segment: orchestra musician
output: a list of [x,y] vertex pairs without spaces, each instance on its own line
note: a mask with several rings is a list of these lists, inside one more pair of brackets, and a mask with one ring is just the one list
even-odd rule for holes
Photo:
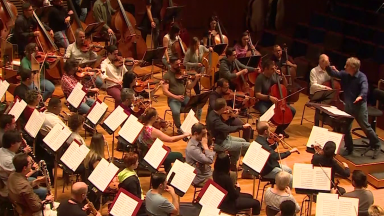
[[[34,42],[34,38],[40,34],[40,32],[36,31],[37,27],[38,24],[33,15],[34,11],[30,3],[26,2],[24,2],[22,6],[23,14],[19,15],[16,20],[15,23],[14,33],[17,45],[18,45],[18,54],[22,56],[24,55],[24,51],[27,44],[31,42]],[[50,27],[46,25],[43,23],[44,27],[49,33],[53,38],[54,34]]]
[[38,179],[32,184],[28,181],[26,177],[32,170],[32,166],[34,163],[31,157],[24,153],[20,153],[15,155],[13,159],[14,172],[9,175],[8,182],[9,198],[16,207],[17,213],[24,216],[31,216],[35,215],[40,212],[41,212],[47,202],[54,202],[54,195],[46,195],[42,199],[37,196],[33,190],[33,186],[39,183],[45,182],[45,176]]
[[48,19],[49,27],[53,30],[54,34],[54,38],[57,43],[63,48],[67,48],[69,44],[69,42],[66,34],[66,30],[70,22],[71,17],[69,16],[73,14],[73,10],[67,11],[67,10],[62,4],[63,0],[53,0],[51,1],[53,6],[50,11],[49,14]]
[[[284,152],[277,152],[274,150],[278,148],[278,142],[273,142],[271,146],[267,139],[270,137],[270,125],[266,122],[258,122],[256,130],[257,128],[258,135],[255,140],[258,143],[263,146],[261,147],[271,153],[264,167],[260,173],[262,177],[274,179],[279,172],[284,171],[290,174],[290,181],[289,185],[292,189],[292,182],[293,178],[292,173],[292,169],[285,165],[280,164],[279,161],[291,155],[292,153],[299,152],[297,148],[292,148],[291,150]],[[282,138],[281,134],[278,136]]]
[[[228,47],[224,54],[227,55],[220,60],[219,74],[219,78],[223,78],[228,80],[230,85],[230,90],[235,90],[236,88],[235,84],[231,81],[233,80],[238,77],[238,76],[247,74],[249,72],[253,72],[260,71],[260,69],[259,68],[249,67],[244,65],[237,60],[237,54],[236,50],[232,47]],[[236,69],[236,63],[241,71],[234,72],[237,68]]]
[[[287,86],[287,80],[284,74],[281,73],[280,70],[276,70],[276,66],[274,62],[269,60],[264,63],[263,68],[263,72],[257,76],[254,89],[255,95],[260,101],[256,103],[255,107],[261,114],[261,115],[265,113],[272,105],[277,103],[278,99],[274,96],[270,96],[269,93],[270,89],[273,85],[278,83],[278,79],[282,80],[283,85]],[[289,135],[284,131],[290,124],[282,124],[277,127],[275,131],[276,134],[283,134],[284,138],[289,138]],[[296,111],[292,106],[288,105],[292,112],[293,117],[295,115]],[[281,74],[281,77],[278,75]]]
[[110,46],[116,44],[117,40],[116,36],[114,32],[111,28],[111,25],[112,15],[116,13],[116,10],[113,9],[109,0],[96,0],[93,6],[93,15],[96,21],[99,22],[104,22],[103,28],[101,32],[101,36],[109,40],[111,42]]
[[[216,83],[216,89],[210,93],[209,98],[209,104],[207,113],[209,114],[214,108],[215,107],[216,99],[225,97],[223,96],[227,94],[228,94],[229,86],[229,81],[223,78],[220,78]],[[226,119],[225,123],[231,126],[241,126],[244,124],[240,118],[235,114],[227,120]],[[252,128],[248,127],[250,128],[244,128],[243,131],[243,137],[248,143],[251,137],[252,129]]]
[[281,69],[285,64],[288,65],[288,66],[296,69],[298,67],[296,66],[298,65],[294,64],[293,60],[289,55],[287,60],[285,57],[285,55],[283,55],[283,53],[282,48],[278,45],[277,44],[273,46],[273,53],[271,56],[271,60],[274,61],[278,68]]
[[11,114],[1,114],[0,117],[0,148],[3,147],[2,140],[3,136],[6,131],[13,130],[16,128],[16,124],[15,117]]
[[[39,77],[40,75],[40,91],[42,91],[43,100],[44,102],[49,98],[51,97],[55,89],[55,87],[53,83],[47,79],[45,79],[45,73],[44,71],[47,64],[48,63],[42,63],[44,64],[43,68],[40,72]],[[33,57],[34,59],[37,53],[37,49],[36,43],[29,43],[25,48],[25,55],[22,59],[20,63],[21,68],[26,69],[32,71],[32,59]],[[36,89],[38,88],[37,83],[33,83],[33,77],[30,78],[32,78],[32,83],[29,86],[30,89]],[[34,71],[32,72],[34,72],[33,76],[37,76],[36,72]]]
[[142,38],[146,41],[148,33],[149,34],[151,34],[152,40],[153,48],[157,48],[159,45],[160,23],[161,18],[160,17],[160,13],[163,5],[163,1],[161,0],[145,0],[146,8],[146,13],[140,25],[141,32]]
[[[181,109],[187,104],[190,98],[186,95],[186,90],[190,90],[196,85],[199,80],[201,76],[200,74],[196,74],[196,78],[192,81],[188,79],[184,85],[185,81],[183,77],[177,77],[181,72],[180,66],[181,62],[177,57],[172,57],[170,60],[170,67],[166,74],[162,78],[166,81],[162,86],[163,91],[164,95],[168,97],[168,105],[172,111],[172,115],[174,123],[177,129],[178,134],[183,134],[183,132],[180,127],[181,127],[180,114]],[[200,119],[202,110],[198,109],[196,113],[197,118]]]
[[163,64],[168,68],[172,67],[170,65],[170,58],[178,55],[172,51],[172,45],[176,42],[178,42],[179,37],[180,33],[180,29],[178,25],[176,24],[175,24],[171,26],[169,33],[166,34],[163,38],[163,47],[167,47],[166,48],[164,55],[162,59]]
[[240,154],[244,155],[248,148],[250,144],[249,142],[242,138],[231,136],[230,133],[236,132],[247,128],[251,128],[251,125],[247,123],[242,125],[231,126],[223,122],[221,115],[226,112],[227,106],[226,100],[223,98],[216,98],[215,105],[208,115],[206,120],[207,128],[211,136],[215,138],[214,147],[215,151],[228,151],[231,156],[231,171],[235,171],[239,168],[236,167],[237,162],[240,158]]
[[91,64],[87,62],[92,62],[96,60],[98,57],[97,53],[90,49],[85,52],[82,49],[84,46],[86,40],[85,35],[85,33],[83,29],[79,28],[80,29],[76,29],[74,34],[75,36],[76,41],[71,44],[69,44],[66,50],[66,52],[64,56],[64,60],[72,58],[78,60],[80,65],[84,65],[93,66],[87,64]]
[[123,88],[121,92],[121,102],[120,106],[127,112],[130,114],[132,114],[138,118],[143,114],[145,110],[144,109],[140,109],[136,112],[132,109],[132,105],[135,100],[135,93],[133,89],[127,88]]
[[[72,185],[71,194],[71,198],[68,200],[60,203],[59,207],[57,209],[57,216],[65,216],[69,215],[78,216],[87,216],[86,210],[89,208],[89,203],[84,206],[84,202],[87,197],[88,189],[88,187],[86,183],[82,182],[77,182]],[[98,211],[95,216],[101,216],[101,215]]]
[[68,127],[72,132],[70,136],[67,141],[67,145],[68,143],[69,145],[75,140],[76,140],[82,144],[86,144],[84,139],[83,138],[79,133],[81,131],[83,124],[85,121],[85,120],[84,116],[76,113],[74,113],[68,117]]
[[40,101],[42,97],[41,96],[37,90],[29,90],[26,92],[25,101],[27,104],[22,114],[22,116],[20,116],[23,122],[22,125],[21,123],[23,130],[26,123],[27,123],[33,112],[36,108]]
[[213,45],[214,39],[214,37],[218,34],[217,29],[217,21],[215,16],[211,16],[209,19],[209,24],[208,29],[203,37],[203,44],[204,46],[208,46],[209,43],[208,42],[209,38],[211,40],[210,44]]
[[255,55],[261,55],[256,49],[253,44],[251,44],[249,43],[250,39],[249,33],[247,32],[243,32],[240,39],[234,46],[234,48],[237,54],[237,57],[240,58],[247,57],[247,53],[253,50],[255,53]]
[[[72,59],[70,59],[65,62],[64,66],[64,70],[65,72],[62,77],[61,82],[61,87],[63,91],[66,98],[68,98],[71,93],[79,81],[77,79],[74,75],[78,68],[78,64],[76,60]],[[94,104],[95,100],[88,97],[86,97],[84,102],[81,103],[78,109],[79,114],[85,114],[89,112],[90,107]],[[100,90],[97,88],[89,88],[88,87],[87,92],[92,92],[96,93]]]
[[30,86],[33,86],[33,81],[31,71],[27,69],[21,68],[20,67],[19,73],[21,80],[20,85],[17,86],[14,91],[13,95],[14,97],[18,97],[21,99],[26,100],[26,92],[30,90]]
[[[368,89],[368,83],[366,75],[360,71],[360,60],[354,57],[352,57],[347,59],[345,66],[345,70],[339,71],[333,66],[326,70],[330,76],[338,78],[341,80],[341,84],[344,94],[345,111],[354,117],[365,134],[369,140],[369,144],[370,148],[374,150],[374,158],[380,153],[380,149],[381,143],[377,135],[370,125],[368,121],[367,99]],[[349,125],[345,129],[345,138],[344,136],[346,150],[345,154],[348,155],[352,154],[353,150],[353,142],[351,134],[352,120]]]

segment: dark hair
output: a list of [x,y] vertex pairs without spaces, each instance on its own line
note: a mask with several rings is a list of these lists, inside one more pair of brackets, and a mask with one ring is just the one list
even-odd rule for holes
[[151,108],[146,109],[144,113],[142,114],[140,118],[140,122],[145,125],[146,124],[148,124],[151,119],[156,116],[157,116],[157,112],[155,108],[153,107],[149,107]]
[[176,62],[178,59],[179,61],[179,58],[175,56],[171,56],[169,60],[170,64],[172,64]]
[[5,148],[9,148],[14,144],[18,142],[22,142],[22,137],[20,131],[16,130],[7,130],[9,131],[5,131],[2,139],[3,147]]
[[204,129],[206,128],[203,124],[199,123],[196,123],[192,126],[191,131],[192,135],[196,134],[194,133],[201,134]]
[[228,47],[225,53],[226,57],[231,56],[235,50],[233,47]]
[[79,63],[73,58],[71,58],[67,60],[64,64],[63,68],[66,73],[68,73],[73,70],[73,69],[78,67]]
[[334,154],[335,156],[336,144],[332,141],[327,141],[323,147],[324,156],[328,158],[333,158]]
[[176,34],[180,32],[180,28],[177,24],[173,24],[170,29],[169,34],[170,38],[174,40],[176,38]]
[[272,66],[276,65],[275,64],[275,62],[271,60],[268,60],[264,62],[262,68],[263,70],[268,69]]
[[24,169],[24,167],[28,166],[29,161],[28,160],[28,155],[24,153],[18,153],[20,154],[16,154],[13,158],[13,164],[15,168],[15,171],[19,173]]
[[263,123],[259,122],[256,127],[256,129],[259,135],[264,134],[267,129],[268,131],[268,124],[263,125],[261,124]]
[[129,95],[132,95],[134,98],[135,92],[135,91],[129,88],[123,88],[121,91],[121,102],[122,102],[126,101],[129,97]]
[[208,20],[208,27],[210,30],[210,24],[212,21],[216,21],[217,22],[216,16],[210,16]]
[[30,54],[36,51],[36,43],[31,43],[27,44],[25,48],[25,52],[26,54]]
[[222,154],[218,154],[214,165],[214,172],[227,173],[229,173],[230,169],[230,158],[227,154],[223,153]]
[[281,216],[294,216],[296,212],[296,204],[291,200],[286,200],[282,202],[281,201],[280,206]]
[[123,79],[123,88],[130,88],[130,84],[134,81],[135,78],[137,78],[137,75],[133,72],[128,72],[124,74]]
[[28,90],[25,94],[25,102],[29,105],[33,105],[34,102],[38,99],[39,99],[39,95],[40,95],[39,91],[32,89],[34,90]]
[[69,116],[68,121],[68,126],[73,132],[77,130],[80,126],[82,126],[83,123],[85,119],[84,118],[82,115],[76,113]]
[[133,152],[130,152],[126,154],[125,155],[123,159],[124,163],[125,163],[126,167],[129,167],[135,164],[138,160],[138,154]]
[[49,100],[48,105],[49,108],[57,107],[61,106],[61,102],[60,98],[56,97],[53,97]]
[[223,87],[224,85],[224,83],[229,83],[227,79],[223,78],[221,78],[217,81],[217,85],[216,83],[217,87]]
[[24,2],[22,5],[22,9],[23,11],[28,10],[31,5],[29,2]]
[[11,114],[2,114],[0,117],[0,128],[4,129],[7,125],[7,124],[11,124],[13,119],[16,118]]
[[354,182],[354,187],[362,188],[366,188],[367,186],[367,177],[363,171],[359,170],[354,170],[352,174],[352,182]]
[[189,46],[191,49],[191,51],[195,51],[193,50],[192,49],[192,48],[196,48],[195,49],[199,47],[193,47],[199,42],[201,41],[196,37],[193,37],[190,43],[190,46]]
[[166,179],[166,174],[164,173],[155,173],[153,174],[152,175],[152,188],[155,189],[159,189],[157,188],[161,185],[159,184],[164,184],[164,183]]
[[23,68],[24,67],[20,67],[19,72],[18,72],[21,78],[21,81],[26,81],[27,79],[31,79],[31,70]]
[[227,105],[226,100],[223,98],[217,98],[215,102],[214,109],[216,111],[218,111],[223,108]]
[[112,53],[116,50],[118,50],[117,46],[113,45],[110,45],[106,47],[106,50],[108,54]]
[[238,40],[240,41],[237,41],[237,43],[242,44],[242,38],[246,36],[249,36],[248,32],[246,31],[244,32],[243,32]]

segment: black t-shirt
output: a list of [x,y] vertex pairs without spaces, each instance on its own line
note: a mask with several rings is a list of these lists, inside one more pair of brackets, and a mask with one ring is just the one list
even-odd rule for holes
[[102,158],[99,156],[96,157],[98,158],[93,158],[93,159],[89,161],[88,165],[88,169],[85,169],[85,175],[86,183],[90,184],[89,183],[88,178],[90,176],[94,169],[93,166],[94,163],[98,161],[101,161]]
[[30,90],[29,87],[22,83],[20,85],[15,88],[13,96],[14,94],[15,98],[17,95],[21,100],[22,98],[25,102],[25,96],[27,91]]
[[77,204],[69,203],[69,200],[67,200],[65,201],[60,203],[60,204],[57,210],[57,216],[87,216],[86,212],[82,210],[82,206],[81,204]]
[[151,5],[151,9],[152,17],[154,18],[158,18],[159,20],[160,16],[160,12],[162,8],[163,4],[163,0],[144,0],[146,1],[146,5]]

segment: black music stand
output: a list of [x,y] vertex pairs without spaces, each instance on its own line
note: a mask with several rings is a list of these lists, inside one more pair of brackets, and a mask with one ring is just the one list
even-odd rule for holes
[[212,91],[208,91],[197,95],[191,96],[191,97],[187,104],[183,107],[182,108],[180,112],[183,113],[188,113],[190,110],[195,108],[196,110],[198,109],[202,109],[208,100],[209,96],[211,92]]
[[157,48],[151,49],[146,51],[142,59],[142,64],[139,66],[143,67],[144,66],[146,62],[151,64],[152,65],[150,78],[152,79],[153,78],[154,66],[154,62],[157,60],[161,60],[164,55],[166,48],[167,47],[159,47]]
[[229,44],[224,44],[224,43],[222,44],[218,44],[213,46],[213,51],[217,53],[219,55],[221,55],[224,51],[228,45]]
[[97,23],[92,23],[87,26],[85,30],[84,28],[85,36],[88,37],[97,32],[100,32],[102,29],[105,23],[106,22],[99,22]]
[[185,6],[174,6],[172,7],[167,7],[165,13],[164,17],[162,21],[166,22],[170,21],[168,20],[174,21],[179,19],[182,11],[184,7]]
[[[330,191],[323,190],[305,189],[295,188],[296,195],[297,194],[303,194],[308,196],[309,200],[304,199],[303,202],[309,201],[307,208],[308,210],[303,212],[306,212],[305,216],[310,216],[312,211],[312,203],[315,202],[315,196],[320,193],[330,193]],[[305,207],[304,204],[303,207]]]
[[[321,103],[325,100],[329,99],[333,99],[334,98],[337,91],[338,90],[319,90],[321,91],[316,91],[311,98],[310,101],[316,103]],[[327,104],[326,102],[325,104]]]
[[254,56],[239,58],[237,58],[239,62],[247,66],[253,67],[257,68],[260,62],[261,58],[261,56],[260,55],[256,55]]

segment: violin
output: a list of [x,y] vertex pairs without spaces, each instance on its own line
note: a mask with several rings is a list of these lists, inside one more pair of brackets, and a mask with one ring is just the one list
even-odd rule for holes
[[124,58],[120,56],[117,57],[117,58],[113,60],[113,62],[114,66],[118,68],[124,65],[127,66],[132,66],[135,62],[136,61],[132,58]]
[[[316,154],[320,155],[324,155],[324,152],[322,148],[319,144],[314,144],[316,145],[311,145],[311,146],[315,151]],[[343,163],[336,158],[334,156],[333,158],[341,167],[345,167]]]
[[162,119],[162,118],[158,116],[156,120],[153,124],[152,126],[159,130],[161,129],[165,130],[169,127],[172,127],[172,122],[166,121]]
[[101,73],[102,73],[101,69],[93,69],[88,67],[86,68],[80,68],[79,66],[77,73],[76,71],[76,76],[80,78],[84,78],[86,76],[94,76],[95,74],[97,75]]
[[[267,140],[270,145],[272,145],[276,143],[282,143],[282,144],[285,149],[290,148],[288,149],[293,149],[288,143],[284,141],[284,137],[282,137],[273,132],[269,131],[269,138],[268,136]],[[299,153],[301,152],[297,151],[298,154],[301,154]]]
[[237,111],[239,110],[235,109],[231,108],[233,107],[227,106],[226,107],[224,111],[221,115],[222,119],[225,121],[226,121],[230,118],[233,117],[237,117]]
[[100,45],[99,43],[94,43],[89,40],[85,40],[85,41],[81,46],[80,48],[81,52],[86,53],[90,51],[98,52],[102,50],[103,49],[105,49],[105,47]]
[[230,101],[234,99],[235,97],[235,102],[238,103],[242,103],[243,105],[243,107],[248,108],[254,106],[258,100],[257,99],[256,97],[251,97],[247,95],[243,92],[238,92],[234,93],[231,89],[228,89],[226,93],[223,94],[223,98],[227,101]]
[[61,58],[61,56],[57,56],[56,54],[52,52],[48,52],[47,54],[42,53],[44,52],[38,51],[40,52],[36,52],[36,55],[35,53],[34,57],[39,64],[40,62],[40,64],[44,62],[52,63],[57,62],[55,61],[59,58]]
[[135,113],[139,113],[138,112],[146,110],[149,106],[150,101],[142,99],[143,98],[137,98],[137,100],[136,98],[132,104],[132,109]]
[[156,88],[155,84],[159,83],[159,80],[158,82],[154,80],[150,79],[145,81],[139,80],[137,80],[136,85],[134,87],[135,92],[139,92],[138,93],[143,91],[147,89],[148,89],[148,85],[149,87],[149,89],[154,89]]

